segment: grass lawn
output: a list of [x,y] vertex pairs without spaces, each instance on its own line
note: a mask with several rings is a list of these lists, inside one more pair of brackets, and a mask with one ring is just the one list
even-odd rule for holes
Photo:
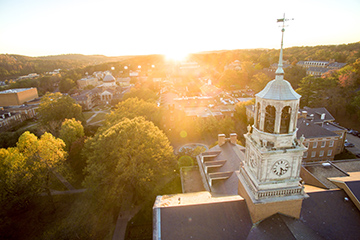
[[86,121],[92,116],[95,114],[92,112],[83,112],[83,114],[85,118]]
[[104,120],[106,115],[108,114],[106,113],[99,113],[88,123],[94,123],[100,121],[100,120]]

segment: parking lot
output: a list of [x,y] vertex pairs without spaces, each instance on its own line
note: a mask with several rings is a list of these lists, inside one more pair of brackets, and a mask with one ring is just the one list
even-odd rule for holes
[[347,139],[349,143],[353,143],[356,146],[352,147],[347,147],[346,149],[356,155],[356,154],[360,154],[360,137],[358,137],[348,133],[346,139]]

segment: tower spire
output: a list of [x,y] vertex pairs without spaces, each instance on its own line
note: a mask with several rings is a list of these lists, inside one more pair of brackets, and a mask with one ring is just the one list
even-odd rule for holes
[[277,22],[281,22],[283,23],[282,26],[281,33],[282,31],[281,46],[279,60],[278,67],[275,73],[276,73],[276,79],[283,79],[284,72],[283,67],[283,41],[285,29],[285,21],[291,20],[290,19],[285,19],[285,12],[282,19],[277,19]]

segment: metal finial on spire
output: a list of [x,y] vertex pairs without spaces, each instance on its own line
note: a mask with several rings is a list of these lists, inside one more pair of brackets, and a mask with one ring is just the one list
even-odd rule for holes
[[[276,73],[276,75],[282,76],[284,75],[283,64],[283,40],[285,29],[285,21],[293,20],[295,19],[285,19],[285,12],[283,18],[279,19],[277,19],[277,22],[282,22],[282,30],[281,46],[279,60],[278,67],[275,73]],[[284,78],[282,77],[281,77],[282,79]]]

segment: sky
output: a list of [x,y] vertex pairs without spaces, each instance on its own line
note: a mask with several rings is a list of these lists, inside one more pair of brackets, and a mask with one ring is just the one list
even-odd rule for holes
[[0,53],[17,54],[29,56],[42,56],[75,53],[88,55],[97,54],[110,56],[162,54],[175,58],[202,51],[260,48],[280,49],[281,40],[281,25],[275,21],[281,18],[294,19],[286,22],[286,29],[284,37],[284,48],[295,46],[308,46],[342,44],[360,42],[360,0],[288,0],[284,1],[258,0],[247,1],[239,0],[132,0],[97,0],[0,0]]

